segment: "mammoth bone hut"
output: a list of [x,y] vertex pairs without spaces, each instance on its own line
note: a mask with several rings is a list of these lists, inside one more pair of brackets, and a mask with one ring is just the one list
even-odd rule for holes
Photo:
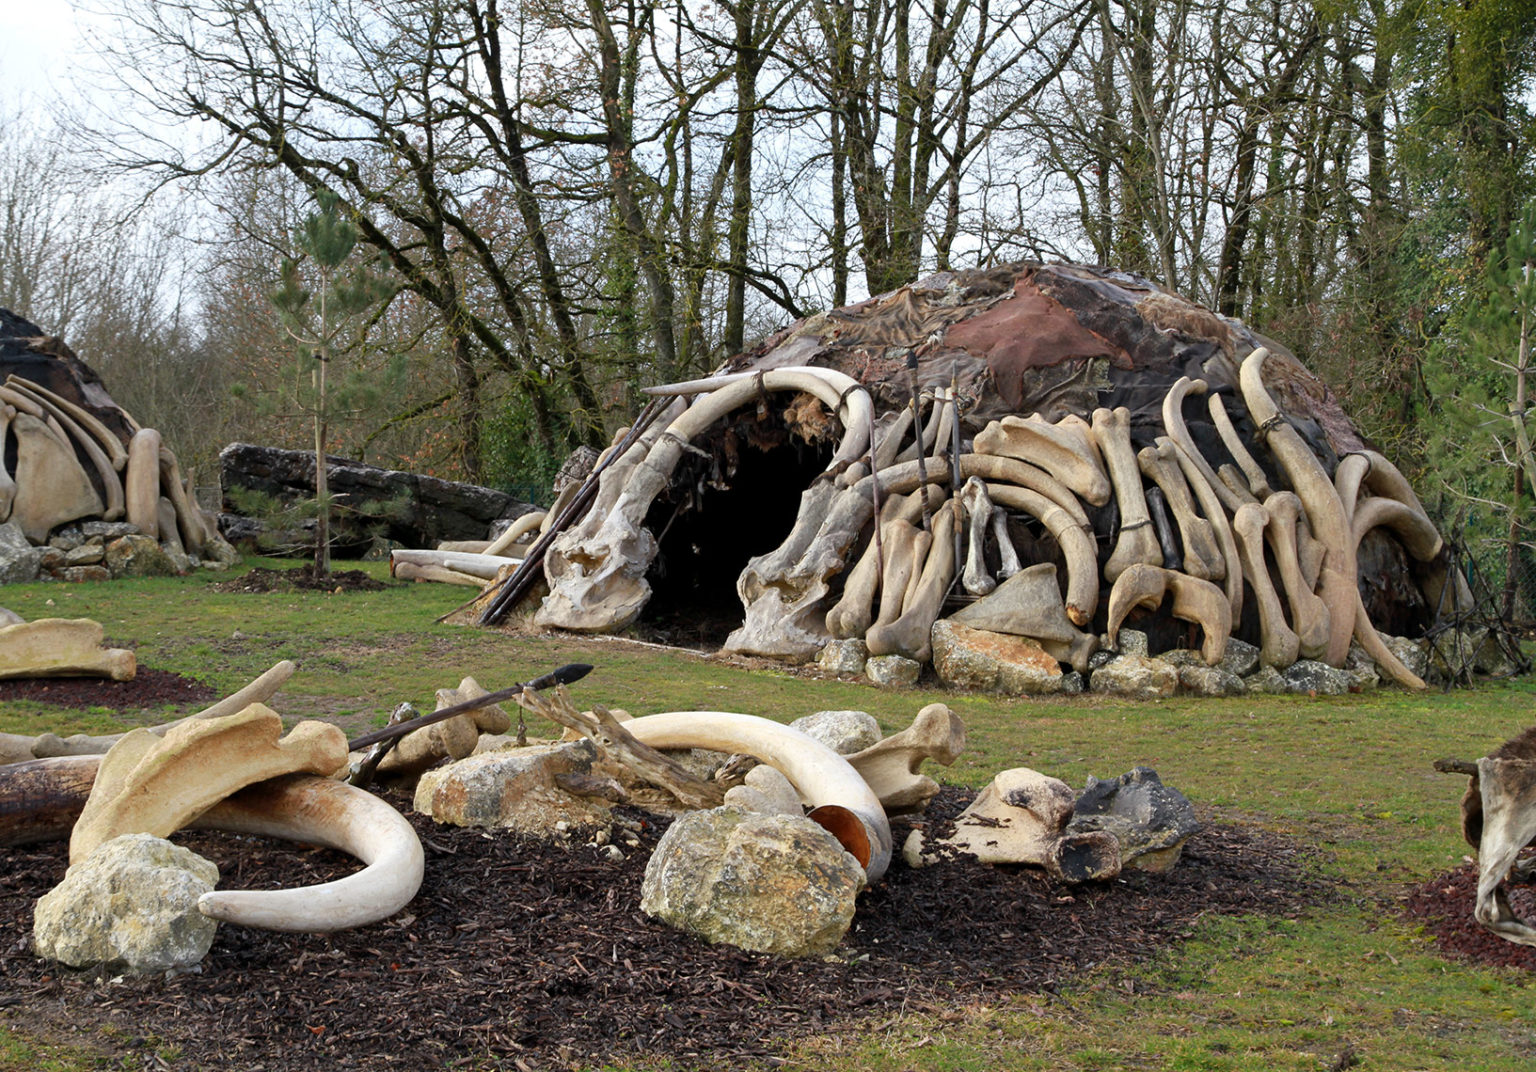
[[580,481],[565,489],[519,564],[501,563],[465,614],[482,626],[517,618],[541,627],[609,634],[638,624],[664,634],[685,622],[730,652],[873,671],[879,657],[917,673],[926,662],[949,683],[1020,692],[1063,691],[1116,650],[1133,659],[1123,627],[1145,634],[1150,654],[1187,650],[1186,667],[1222,665],[1230,648],[1255,653],[1246,669],[1364,666],[1411,689],[1424,686],[1411,639],[1471,608],[1471,594],[1406,478],[1359,435],[1327,387],[1280,344],[1133,275],[1084,266],[1027,263],[935,275],[889,294],[798,321],[701,379],[646,389],[652,400]]
[[144,427],[110,397],[99,375],[60,339],[0,307],[0,585],[50,579],[77,582],[136,575],[184,573],[196,566],[222,570],[239,558],[220,534],[216,519],[199,507],[175,454],[154,428]]

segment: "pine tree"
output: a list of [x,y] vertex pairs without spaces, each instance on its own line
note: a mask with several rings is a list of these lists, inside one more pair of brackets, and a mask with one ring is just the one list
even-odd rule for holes
[[284,327],[297,346],[300,363],[308,367],[309,392],[296,392],[296,403],[313,419],[317,527],[314,566],[320,576],[330,572],[330,497],[325,457],[335,389],[332,363],[356,351],[365,340],[363,316],[391,295],[393,286],[367,263],[350,261],[358,240],[358,227],[343,214],[337,194],[322,189],[315,194],[317,210],[308,214],[294,236],[297,255],[281,260],[278,284],[270,296]]

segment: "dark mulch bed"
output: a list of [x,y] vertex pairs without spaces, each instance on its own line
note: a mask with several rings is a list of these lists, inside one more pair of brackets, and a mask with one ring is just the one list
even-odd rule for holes
[[317,574],[313,564],[286,570],[257,567],[238,577],[214,583],[210,586],[214,591],[234,593],[262,593],[304,591],[323,591],[339,593],[382,590],[389,586],[361,570],[335,570],[323,575]]
[[[1536,971],[1536,947],[1515,944],[1497,936],[1478,923],[1473,915],[1479,873],[1475,863],[1465,863],[1458,868],[1438,875],[1411,890],[1403,902],[1403,912],[1411,920],[1420,923],[1442,951],[1454,957],[1482,965],[1501,966]],[[1523,919],[1536,921],[1536,886],[1520,883],[1505,883],[1510,906]]]
[[139,666],[133,680],[121,682],[98,678],[33,678],[0,680],[0,700],[31,700],[59,707],[85,708],[102,707],[122,712],[152,709],[175,704],[209,704],[220,697],[216,690],[195,680],[174,673]]
[[[528,1069],[621,1059],[631,1053],[666,1055],[683,1067],[770,1063],[794,1036],[866,1028],[870,1018],[945,1009],[1008,992],[1048,991],[1097,965],[1140,962],[1187,935],[1200,916],[1229,913],[1290,915],[1333,894],[1307,867],[1307,851],[1291,840],[1250,828],[1216,825],[1194,837],[1175,871],[1079,887],[1061,886],[1025,869],[995,869],[959,859],[915,872],[896,860],[883,883],[862,895],[856,920],[835,958],[790,961],[709,945],[647,918],[638,909],[644,865],[665,823],[630,812],[644,824],[641,847],[613,862],[592,847],[443,827],[412,814],[428,855],[425,885],[403,915],[375,926],[327,936],[277,934],[224,925],[198,976],[109,981],[62,971],[27,952],[33,901],[59,881],[65,867],[64,845],[35,846],[0,855],[0,1021],[64,1037],[110,1024],[124,1048],[148,1055],[155,1046],[176,1045],[187,1067],[216,1069],[437,1068],[460,1059]],[[356,866],[336,853],[200,832],[177,838],[220,865],[227,888],[301,884],[332,879]],[[952,817],[972,794],[948,788],[933,807],[934,818]]]

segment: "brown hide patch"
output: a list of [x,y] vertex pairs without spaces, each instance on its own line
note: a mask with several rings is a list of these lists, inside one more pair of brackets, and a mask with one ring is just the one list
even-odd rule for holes
[[838,434],[838,423],[818,397],[807,392],[802,392],[795,395],[783,412],[784,421],[791,431],[807,442],[817,442],[836,438]]
[[951,328],[945,338],[945,346],[962,349],[986,360],[991,371],[993,384],[1006,403],[1017,409],[1023,407],[1027,393],[1025,383],[1030,370],[1082,359],[1106,358],[1119,367],[1131,368],[1131,357],[1081,325],[1072,312],[1040,291],[1029,275],[1015,282],[1013,299],[1000,302]]
[[1475,848],[1479,847],[1484,823],[1484,813],[1482,797],[1481,773],[1484,762],[1493,776],[1492,783],[1496,794],[1495,801],[1509,802],[1517,813],[1536,807],[1536,757],[1532,751],[1536,744],[1536,726],[1505,744],[1479,764],[1480,773],[1470,778],[1468,788],[1461,802],[1461,825],[1464,838]]
[[1503,744],[1489,755],[1489,759],[1505,759],[1536,760],[1536,726],[1532,726]]
[[903,287],[888,296],[827,314],[827,322],[832,328],[831,341],[844,348],[872,347],[876,349],[915,348],[971,311],[969,306],[937,303],[933,299],[939,294],[909,286]]

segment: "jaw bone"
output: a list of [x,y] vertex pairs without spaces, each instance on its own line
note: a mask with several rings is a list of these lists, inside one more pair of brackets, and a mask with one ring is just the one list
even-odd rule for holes
[[1174,595],[1171,612],[1174,617],[1200,625],[1203,633],[1201,655],[1207,664],[1213,666],[1220,662],[1225,652],[1231,629],[1230,606],[1221,590],[1210,582],[1163,568],[1139,564],[1127,570],[1116,582],[1111,592],[1108,612],[1107,633],[1112,645],[1116,644],[1119,629],[1129,612],[1139,606],[1153,612],[1159,607],[1166,593],[1171,590]]

